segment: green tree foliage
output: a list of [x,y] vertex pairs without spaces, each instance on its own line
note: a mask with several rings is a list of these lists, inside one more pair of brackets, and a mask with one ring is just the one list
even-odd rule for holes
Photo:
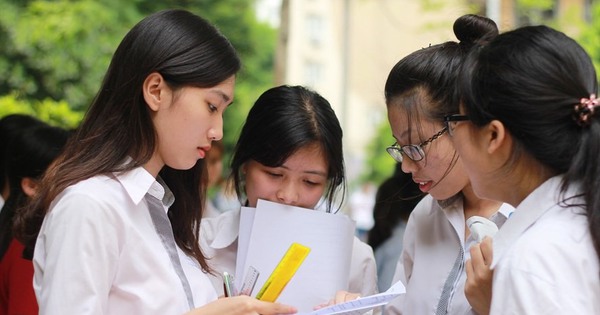
[[3,8],[0,18],[0,37],[5,44],[0,50],[0,72],[5,74],[0,80],[0,94],[4,95],[14,93],[25,101],[42,101],[48,98],[57,101],[66,101],[74,110],[81,111],[85,109],[95,94],[113,52],[120,39],[138,16],[125,14],[133,10],[110,10],[111,0],[104,3],[92,0],[73,1],[0,1]]
[[580,42],[582,45],[591,56],[594,63],[597,75],[600,77],[600,10],[600,1],[596,1],[592,6],[590,13],[590,17],[592,17],[591,22],[584,27],[581,33]]
[[371,141],[366,149],[368,153],[366,161],[366,171],[361,176],[359,182],[371,182],[377,184],[382,182],[393,174],[394,168],[396,163],[394,159],[386,152],[386,148],[394,142],[391,129],[387,120],[387,118],[381,122],[377,128],[376,137]]
[[38,101],[37,100],[29,101],[20,100],[13,95],[7,95],[3,96],[0,96],[0,118],[10,114],[18,113],[32,115],[52,125],[58,126],[69,129],[77,127],[82,118],[82,113],[73,111],[65,101],[56,102],[49,99]]
[[244,65],[238,76],[234,103],[226,113],[224,128],[226,149],[231,149],[249,109],[260,93],[271,86],[276,30],[270,26],[256,20],[253,1],[241,0],[134,0],[130,1],[112,0],[0,0],[0,54],[0,97],[4,96],[0,116],[9,113],[11,109],[20,112],[31,112],[35,115],[44,115],[43,108],[55,106],[59,108],[52,115],[64,114],[68,122],[85,110],[95,95],[115,49],[127,31],[144,16],[163,9],[174,8],[184,8],[202,16],[216,25],[232,42],[238,51]]

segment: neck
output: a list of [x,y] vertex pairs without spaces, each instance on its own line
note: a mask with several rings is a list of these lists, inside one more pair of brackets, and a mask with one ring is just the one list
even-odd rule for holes
[[463,202],[463,206],[465,214],[465,219],[466,219],[472,216],[480,216],[488,218],[498,211],[503,202],[492,200],[479,198],[474,192],[472,187],[470,183],[462,190],[464,199]]
[[500,190],[502,193],[501,200],[502,200],[516,208],[520,203],[538,187],[550,178],[556,175],[557,173],[539,163],[539,162],[529,159],[515,166],[506,177],[507,179]]

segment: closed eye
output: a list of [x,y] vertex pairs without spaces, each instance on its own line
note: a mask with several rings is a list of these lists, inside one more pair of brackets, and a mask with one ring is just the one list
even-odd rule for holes
[[212,113],[219,111],[218,110],[217,106],[214,105],[210,103],[208,103],[209,111]]

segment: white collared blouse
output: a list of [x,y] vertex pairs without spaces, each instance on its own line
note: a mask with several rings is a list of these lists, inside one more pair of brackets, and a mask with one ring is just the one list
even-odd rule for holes
[[[189,310],[186,294],[152,222],[144,196],[148,192],[163,202],[166,212],[174,199],[172,194],[161,186],[150,173],[140,167],[124,173],[93,177],[66,188],[52,203],[43,224],[36,244],[34,258],[34,287],[40,308],[40,314],[183,314]],[[192,289],[195,307],[201,306],[217,298],[216,292],[196,261],[186,255],[178,248],[178,252],[184,272]]]
[[[567,208],[563,207],[559,201],[576,195],[581,191],[578,185],[571,186],[565,195],[561,195],[560,190],[562,176],[557,176],[549,179],[535,190],[518,205],[512,217],[493,238],[494,255],[492,267],[494,271],[492,304],[490,314],[600,314],[600,270],[598,256],[593,246],[586,216],[583,209],[575,206]],[[578,197],[567,201],[569,203],[583,203],[582,199]]]
[[[459,195],[446,201],[437,201],[430,195],[426,195],[416,206],[409,218],[404,236],[403,251],[400,257],[392,283],[402,281],[406,287],[406,294],[391,301],[385,308],[385,314],[402,314],[406,315],[419,314],[427,315],[436,313],[445,283],[454,266],[460,251],[464,254],[460,267],[459,277],[453,283],[447,313],[455,315],[475,314],[467,300],[464,291],[464,285],[466,280],[465,261],[470,258],[469,248],[477,242],[471,235],[465,240],[466,221],[463,206],[463,198]],[[490,218],[500,228],[515,209],[507,204],[503,204],[498,211]]]

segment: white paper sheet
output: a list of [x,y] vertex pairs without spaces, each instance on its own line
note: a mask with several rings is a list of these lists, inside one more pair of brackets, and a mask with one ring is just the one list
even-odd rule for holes
[[[238,239],[238,249],[236,259],[236,271],[235,275],[242,275],[246,273],[247,269],[242,269],[245,264],[245,260],[247,255],[248,244],[250,239],[256,209],[248,207],[241,207],[240,220]],[[234,284],[236,288],[236,292],[240,292],[244,279],[240,276],[235,276],[234,279]]]
[[299,313],[296,315],[360,315],[373,309],[376,307],[386,304],[400,295],[405,293],[405,286],[399,281],[391,287],[385,292],[361,298],[351,301],[334,305],[308,313]]
[[[278,302],[294,306],[301,312],[309,312],[317,305],[325,303],[334,297],[336,292],[340,290],[347,290],[355,226],[354,221],[343,215],[333,214],[307,209],[283,205],[259,199],[252,223],[247,222],[251,216],[241,217],[240,226],[251,225],[250,237],[246,250],[238,249],[238,264],[243,266],[236,266],[236,270],[240,270],[245,273],[249,265],[255,268],[261,273],[251,296],[255,296],[288,249],[292,242],[296,242],[309,247],[311,251],[277,300]],[[241,233],[238,247],[246,244]],[[239,276],[235,279],[244,278]]]

